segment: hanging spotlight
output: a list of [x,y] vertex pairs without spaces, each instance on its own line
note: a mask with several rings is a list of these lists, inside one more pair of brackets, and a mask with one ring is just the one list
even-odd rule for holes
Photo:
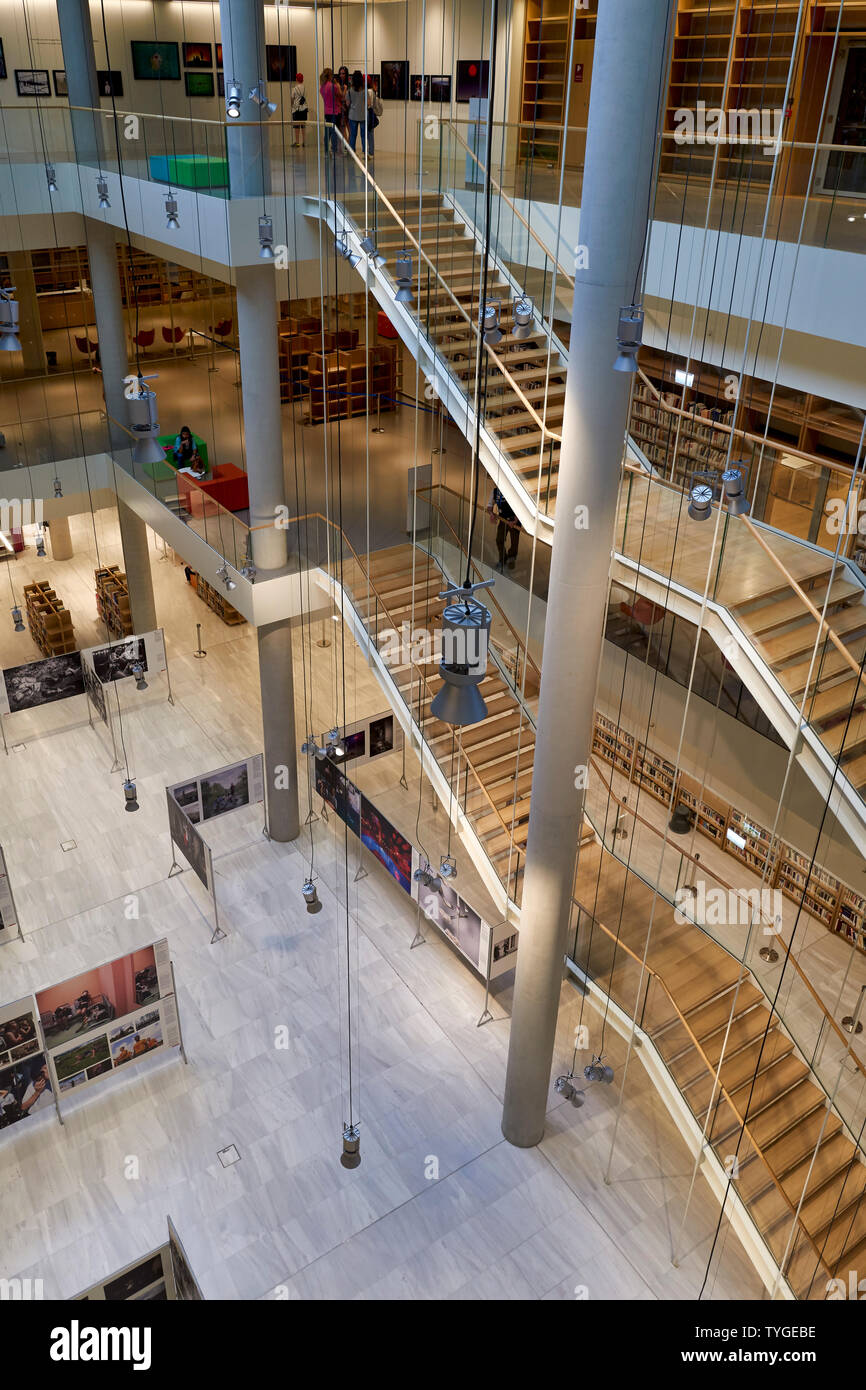
[[166,225],[167,229],[171,230],[175,230],[179,229],[178,206],[176,198],[169,192],[165,199],[165,210],[167,218]]
[[443,878],[448,879],[456,878],[457,872],[456,860],[451,855],[445,855],[441,857],[440,866],[440,873]]
[[744,491],[742,470],[738,467],[732,467],[722,472],[722,479],[725,501],[729,515],[734,516],[743,516],[748,514],[750,506]]
[[558,1077],[554,1084],[555,1091],[576,1108],[580,1108],[585,1102],[584,1092],[577,1089],[573,1084],[573,1072]]
[[240,105],[242,96],[242,92],[240,86],[233,78],[226,89],[226,116],[230,119],[238,119],[240,116]]
[[711,517],[711,507],[713,499],[713,490],[708,484],[696,484],[689,493],[688,516],[697,521],[705,521]]
[[58,476],[54,478],[53,485],[55,498],[63,498],[62,483]]
[[11,286],[0,290],[0,351],[18,351],[22,347],[18,335],[19,307],[18,302],[11,298],[15,288]]
[[136,441],[133,450],[133,461],[142,465],[165,462],[164,451],[158,441],[159,429],[156,394],[144,383],[152,378],[145,378],[139,373],[137,380],[138,395],[127,399],[128,416],[131,431]]
[[691,810],[684,802],[679,802],[674,809],[668,827],[671,832],[677,834],[688,834],[692,828],[692,815]]
[[584,1075],[587,1080],[591,1082],[599,1082],[610,1085],[614,1079],[614,1071],[609,1065],[603,1064],[603,1057],[601,1055],[593,1057],[593,1062],[584,1068]]
[[307,913],[314,914],[322,910],[322,904],[318,897],[315,884],[311,879],[307,879],[302,888],[302,895],[306,905]]
[[378,250],[371,232],[368,231],[360,243],[361,248],[375,266],[380,267],[386,263],[386,259]]
[[50,194],[58,192],[55,175],[55,170],[54,166],[50,164],[46,164],[45,169],[48,190]]
[[258,220],[260,248],[259,257],[264,260],[274,260],[273,243],[274,239],[273,232],[273,222],[271,216],[261,215]]
[[240,572],[249,582],[254,582],[257,574],[257,570],[252,560],[248,560],[243,566]]
[[326,753],[336,758],[342,758],[346,756],[346,748],[340,736],[339,728],[332,728],[327,735],[325,749]]
[[227,562],[216,571],[216,577],[222,581],[227,591],[232,591],[237,587],[236,583],[229,577]]
[[493,301],[487,301],[484,305],[481,319],[484,343],[489,346],[495,346],[502,340],[503,335],[499,326],[499,305]]
[[309,736],[307,740],[301,745],[301,752],[307,756],[314,757],[321,761],[327,757],[328,753],[327,748],[318,746],[313,736]]
[[515,325],[512,329],[512,338],[522,340],[532,336],[534,331],[533,318],[533,300],[524,294],[513,300],[513,312]]
[[360,1164],[361,1160],[359,1149],[360,1143],[360,1133],[357,1126],[348,1124],[344,1126],[342,1144],[342,1151],[340,1159],[341,1165],[349,1169],[357,1168]]
[[137,791],[135,781],[128,779],[123,782],[123,788],[125,800],[125,810],[128,812],[134,812],[139,810],[139,804],[137,798]]
[[459,601],[448,605],[442,616],[442,660],[438,670],[444,682],[431,704],[430,711],[433,717],[455,726],[474,724],[486,718],[487,707],[477,687],[486,678],[489,635],[491,619],[490,611],[472,597],[475,590],[491,586],[491,580],[445,590],[439,597],[445,599],[459,596]]
[[141,662],[134,662],[131,667],[131,674],[135,677],[137,690],[142,691],[148,689],[148,684],[144,678],[144,668]]
[[413,872],[413,880],[419,883],[435,892],[441,891],[441,881],[437,875],[432,872],[429,862],[427,862],[424,867],[420,867]]
[[37,557],[44,558],[46,557],[46,552],[44,534],[41,527],[37,530],[35,542]]
[[13,618],[14,630],[17,633],[25,631],[25,626],[22,619],[22,614],[20,609],[17,605],[12,608],[11,613]]
[[266,87],[264,80],[260,80],[256,86],[250,89],[248,95],[248,99],[254,103],[260,108],[262,119],[268,119],[276,112],[277,108],[276,104],[270,101],[267,96]]
[[636,373],[638,367],[637,354],[642,342],[642,332],[644,320],[644,311],[642,307],[634,304],[620,309],[617,339],[619,353],[613,365],[614,370],[630,373]]
[[398,289],[395,298],[397,302],[410,303],[413,299],[412,284],[412,272],[413,266],[411,254],[405,252],[395,258],[395,272]]
[[352,251],[348,243],[347,235],[344,233],[336,237],[336,247],[338,254],[348,261],[353,269],[360,263],[361,257]]
[[97,179],[97,192],[99,196],[98,207],[102,210],[110,209],[111,206],[108,195],[108,188],[107,181],[102,174]]

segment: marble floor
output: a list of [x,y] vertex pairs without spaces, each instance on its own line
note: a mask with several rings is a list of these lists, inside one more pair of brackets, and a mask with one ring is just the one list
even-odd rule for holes
[[[546,1137],[535,1150],[514,1150],[499,1131],[513,977],[500,980],[491,998],[492,1021],[479,1028],[484,986],[431,927],[413,950],[418,910],[377,866],[355,883],[356,846],[346,867],[343,828],[319,818],[290,846],[265,841],[257,806],[209,823],[224,938],[212,945],[210,903],[190,870],[172,878],[163,786],[261,747],[255,645],[250,628],[225,629],[185,586],[181,569],[153,553],[157,610],[165,629],[175,704],[168,704],[160,678],[138,700],[123,696],[123,725],[142,809],[126,816],[110,750],[69,703],[51,731],[32,727],[5,761],[0,827],[26,937],[0,950],[0,998],[10,1000],[163,936],[170,941],[187,1056],[154,1056],[130,1073],[63,1098],[64,1127],[45,1112],[4,1134],[0,1148],[9,1200],[0,1215],[0,1275],[43,1278],[46,1297],[69,1297],[161,1243],[170,1214],[207,1298],[551,1298],[677,1299],[763,1297],[760,1282],[726,1219],[714,1244],[719,1206],[699,1180],[683,1221],[693,1162],[640,1064],[633,1057],[620,1100],[624,1045],[609,1028],[605,1047],[618,1084],[588,1086],[584,1107],[575,1111],[551,1089]],[[317,632],[296,632],[296,697],[296,726],[330,727],[344,668],[348,720],[382,709],[382,695],[359,650],[336,624],[330,648],[316,647]],[[407,757],[408,793],[399,786],[402,758],[395,756],[358,773],[384,810],[436,857],[447,848],[447,821]],[[558,1022],[553,1078],[569,1065],[582,996],[566,982]],[[339,1166],[342,1126],[350,1117],[361,1125],[362,1165],[352,1172]],[[299,890],[312,865],[324,910],[308,916]],[[478,877],[461,861],[460,890],[486,911]],[[206,660],[193,659],[193,621],[203,617]],[[241,1160],[225,1169],[216,1154],[234,1143]],[[82,586],[87,576],[85,537],[78,536]],[[348,1038],[352,1038],[352,1101],[348,1094]],[[131,1155],[138,1157],[138,1178],[126,1178]],[[609,1184],[604,1181],[619,1112]],[[139,916],[124,913],[131,893]]]

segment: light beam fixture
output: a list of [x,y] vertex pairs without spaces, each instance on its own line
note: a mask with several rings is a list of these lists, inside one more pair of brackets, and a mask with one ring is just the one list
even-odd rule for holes
[[689,502],[687,510],[689,517],[697,521],[705,521],[710,519],[713,497],[713,488],[707,484],[701,483],[691,488],[689,495]]
[[361,1158],[359,1149],[360,1145],[360,1132],[358,1127],[351,1124],[346,1124],[343,1131],[342,1144],[342,1150],[340,1158],[341,1165],[349,1170],[360,1166]]
[[533,323],[533,300],[525,295],[516,298],[513,302],[514,325],[511,335],[514,339],[522,340],[532,336],[534,330]]
[[131,674],[135,677],[137,690],[142,691],[148,689],[148,684],[144,677],[144,668],[142,663],[138,662],[134,662],[131,667]]
[[327,757],[328,751],[326,747],[320,747],[316,742],[314,737],[310,735],[301,746],[301,752],[307,756],[314,757],[321,761]]
[[644,320],[644,311],[642,307],[633,304],[620,309],[617,335],[618,355],[613,365],[614,370],[629,373],[636,373],[638,368],[637,355],[642,342],[642,332]]
[[489,610],[473,598],[474,591],[493,585],[491,580],[449,589],[439,594],[440,599],[458,599],[446,606],[442,616],[442,660],[438,669],[443,683],[429,707],[433,717],[453,726],[460,726],[478,723],[486,717],[487,707],[477,687],[486,678],[491,617]]
[[273,219],[267,215],[261,215],[258,220],[258,227],[260,247],[259,258],[265,260],[273,260],[275,256],[273,245],[274,240],[273,229]]
[[585,1102],[584,1092],[577,1089],[573,1083],[573,1073],[569,1072],[558,1077],[554,1084],[555,1091],[576,1108],[580,1108]]
[[724,498],[729,516],[746,516],[751,508],[745,494],[741,467],[733,466],[722,473],[722,481],[724,492]]
[[37,557],[44,558],[46,557],[46,551],[44,533],[41,527],[37,529],[35,544]]
[[486,301],[483,308],[481,317],[484,343],[489,346],[495,346],[502,340],[503,335],[499,325],[499,308],[498,303],[491,301]]
[[321,910],[323,905],[318,898],[316,886],[312,879],[307,879],[304,883],[302,889],[302,895],[304,899],[307,912],[311,914],[317,913]]
[[240,107],[242,92],[238,83],[233,78],[226,89],[226,115],[228,119],[238,119],[240,116]]
[[108,188],[107,181],[102,174],[97,179],[98,207],[102,210],[108,210],[111,206],[108,194]]
[[50,194],[58,192],[55,174],[55,170],[54,166],[46,163],[45,170],[48,190]]
[[456,860],[450,855],[445,855],[441,857],[440,866],[440,875],[447,880],[456,878],[457,872]]
[[59,477],[55,477],[53,484],[54,494],[55,498],[63,498],[62,484]]
[[20,350],[21,346],[18,334],[19,314],[19,304],[11,297],[15,288],[11,286],[0,290],[0,350],[13,352]]
[[230,577],[228,573],[228,567],[225,561],[223,566],[216,570],[216,577],[222,581],[227,591],[231,592],[237,587],[236,583]]
[[591,1082],[599,1082],[609,1085],[614,1081],[614,1070],[608,1065],[604,1064],[602,1055],[593,1056],[593,1062],[584,1068],[584,1077]]
[[155,377],[144,377],[139,373],[137,380],[137,395],[127,398],[127,406],[130,429],[135,441],[133,452],[133,462],[144,465],[165,462],[165,453],[158,441],[159,427],[156,394],[145,383]]
[[386,259],[378,250],[371,232],[367,231],[360,243],[361,248],[375,266],[380,267],[386,263]]
[[336,248],[340,256],[349,262],[353,269],[360,263],[361,257],[352,251],[349,245],[346,233],[342,233],[336,237]]
[[175,230],[179,229],[178,208],[177,198],[175,197],[170,190],[165,199],[166,224],[167,230]]
[[405,251],[395,258],[395,275],[398,288],[395,296],[396,302],[409,303],[413,300],[412,281],[413,264],[411,254]]
[[264,80],[262,79],[255,87],[251,88],[248,94],[248,99],[259,107],[262,119],[267,120],[276,112],[277,108],[276,104],[268,99]]
[[25,626],[22,619],[22,614],[20,609],[17,605],[12,608],[11,612],[14,626],[14,632],[19,633],[25,631]]
[[413,876],[414,881],[432,890],[437,892],[441,890],[441,882],[439,878],[431,869],[429,862],[426,862],[424,866],[419,868],[414,871]]
[[123,787],[125,802],[125,810],[128,812],[134,812],[140,810],[137,798],[137,790],[135,782],[131,779],[127,778],[123,783]]

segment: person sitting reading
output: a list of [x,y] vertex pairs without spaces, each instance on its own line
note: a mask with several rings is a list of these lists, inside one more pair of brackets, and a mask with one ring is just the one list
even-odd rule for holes
[[189,427],[184,425],[177,436],[172,451],[172,456],[178,470],[199,478],[204,477],[207,471],[198,452]]

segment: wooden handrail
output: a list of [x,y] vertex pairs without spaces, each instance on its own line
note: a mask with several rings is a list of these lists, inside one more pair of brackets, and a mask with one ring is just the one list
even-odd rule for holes
[[[849,1041],[802,969],[796,956],[789,953],[788,945],[775,929],[772,933],[783,948],[795,971],[814,999],[830,1027],[848,1051]],[[619,797],[594,757],[590,757],[591,765],[616,804],[660,838],[664,838],[663,832],[631,807],[626,800]],[[734,892],[739,898],[744,890],[733,887],[704,861],[697,859],[687,851],[677,848],[680,854],[713,878],[729,892]],[[866,1066],[855,1051],[850,1047],[850,1054],[858,1070],[866,1077]],[[763,911],[759,909],[761,918],[770,926],[776,926]]]
[[[653,979],[657,981],[670,1003],[680,1023],[713,1079],[713,1085],[730,1108],[738,1124],[748,1138],[776,1187],[788,1206],[797,1224],[813,1249],[819,1263],[827,1273],[832,1274],[830,1262],[826,1261],[815,1240],[803,1224],[797,1207],[788,1196],[780,1179],[773,1170],[760,1145],[755,1138],[746,1120],[720,1080],[720,1071],[723,1058],[720,1058],[718,1071],[713,1067],[664,980],[645,960],[638,956],[590,910],[573,897],[572,902],[613,941],[615,950],[622,949]],[[743,965],[745,975],[749,973]]]

